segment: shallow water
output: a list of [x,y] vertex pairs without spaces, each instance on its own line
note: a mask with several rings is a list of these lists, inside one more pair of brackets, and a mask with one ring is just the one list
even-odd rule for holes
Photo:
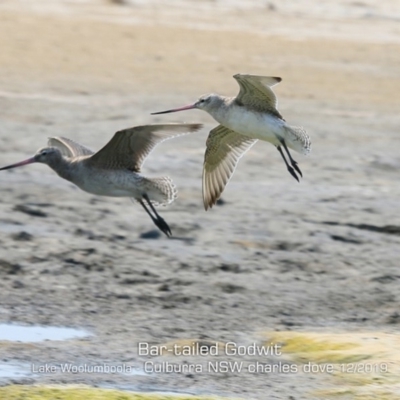
[[26,326],[10,324],[0,324],[0,341],[32,342],[39,342],[47,340],[65,340],[90,336],[90,333],[84,330],[63,327],[41,326]]
[[0,378],[18,378],[27,376],[31,374],[30,370],[28,365],[19,365],[13,364],[15,365],[0,364]]

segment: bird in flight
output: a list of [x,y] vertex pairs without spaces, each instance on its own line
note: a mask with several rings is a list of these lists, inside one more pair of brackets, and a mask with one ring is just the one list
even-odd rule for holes
[[169,204],[175,200],[177,192],[175,186],[169,177],[151,178],[146,177],[141,174],[141,167],[147,157],[157,144],[171,138],[197,131],[201,128],[202,124],[161,124],[140,126],[118,131],[104,147],[95,153],[87,148],[69,139],[62,137],[50,137],[48,143],[48,147],[39,149],[34,156],[23,161],[1,168],[0,171],[39,162],[46,164],[51,168],[61,177],[73,183],[84,191],[97,195],[115,197],[129,197],[140,203],[156,226],[167,236],[171,236],[171,230],[165,220],[157,213],[155,206]]
[[235,97],[227,97],[214,94],[203,95],[193,104],[178,108],[152,113],[152,115],[161,114],[193,109],[200,109],[209,113],[220,125],[211,130],[207,139],[203,170],[203,200],[205,209],[211,208],[219,198],[232,175],[240,158],[260,139],[272,143],[280,153],[290,174],[298,181],[302,173],[296,161],[292,158],[289,148],[306,155],[311,151],[311,140],[304,129],[288,125],[277,109],[277,99],[271,88],[282,80],[278,77],[237,74],[233,76],[238,83],[240,88],[239,94]]

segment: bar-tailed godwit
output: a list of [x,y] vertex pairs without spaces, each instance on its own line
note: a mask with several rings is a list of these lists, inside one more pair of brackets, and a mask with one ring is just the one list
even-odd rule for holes
[[159,125],[138,126],[117,132],[109,142],[101,149],[95,153],[83,146],[69,139],[61,137],[53,137],[49,139],[47,147],[38,150],[34,156],[24,161],[1,168],[0,170],[4,170],[38,162],[46,164],[60,176],[76,185],[81,189],[92,194],[115,197],[129,197],[138,201],[158,228],[169,237],[172,233],[165,220],[158,213],[153,206],[170,204],[176,197],[176,188],[170,177],[148,178],[140,174],[142,164],[148,155],[157,144],[168,139],[199,130],[202,124],[164,124]]
[[[235,97],[226,97],[215,94],[202,95],[194,104],[160,112],[152,113],[153,115],[193,109],[197,108],[208,112],[220,125],[210,131],[206,144],[206,148],[203,171],[203,201],[206,210],[214,205],[222,193],[233,173],[239,160],[255,143],[258,139],[270,142],[276,146],[283,159],[290,174],[298,181],[297,173],[302,177],[302,172],[291,155],[288,148],[307,155],[311,149],[310,139],[303,128],[289,126],[285,121],[277,109],[277,99],[271,88],[282,80],[276,77],[237,74],[233,75],[240,87],[240,93]],[[283,148],[288,157],[288,162],[282,149]]]

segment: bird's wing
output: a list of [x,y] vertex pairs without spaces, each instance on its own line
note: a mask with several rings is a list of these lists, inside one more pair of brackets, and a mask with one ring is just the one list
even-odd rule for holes
[[282,79],[278,77],[273,77],[239,74],[233,75],[240,87],[240,91],[236,98],[236,102],[251,109],[262,112],[269,112],[274,114],[279,113],[277,110],[277,97],[271,89],[271,87],[279,83]]
[[205,209],[211,208],[216,202],[220,196],[231,177],[239,160],[257,141],[257,139],[253,139],[239,134],[221,125],[210,131],[206,144],[206,148],[203,171],[203,200]]
[[73,158],[81,156],[92,155],[94,152],[87,148],[77,143],[72,140],[62,137],[50,137],[48,141],[48,146],[58,148],[65,157]]
[[157,124],[149,125],[139,126],[123,130],[117,132],[108,143],[88,160],[91,165],[102,168],[119,169],[128,169],[136,172],[140,171],[141,166],[149,154],[158,143],[171,138],[197,131],[202,127],[202,124]]

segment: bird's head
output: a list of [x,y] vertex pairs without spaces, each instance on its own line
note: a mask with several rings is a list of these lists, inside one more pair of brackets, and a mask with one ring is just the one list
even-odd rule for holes
[[2,170],[10,169],[30,164],[38,162],[50,165],[54,164],[56,161],[62,157],[60,150],[54,147],[46,147],[38,150],[33,157],[31,157],[23,161],[0,168],[0,172]]
[[209,111],[219,106],[221,102],[221,97],[215,94],[206,94],[199,97],[199,98],[194,105],[195,108],[201,109],[207,111]]
[[34,156],[35,162],[43,163],[49,165],[56,161],[57,160],[62,156],[60,151],[58,148],[54,147],[46,147],[39,149]]
[[222,101],[221,97],[215,94],[207,94],[201,96],[195,103],[185,106],[177,108],[159,112],[152,113],[152,115],[163,114],[181,111],[193,109],[201,109],[209,112],[213,109],[217,107]]

